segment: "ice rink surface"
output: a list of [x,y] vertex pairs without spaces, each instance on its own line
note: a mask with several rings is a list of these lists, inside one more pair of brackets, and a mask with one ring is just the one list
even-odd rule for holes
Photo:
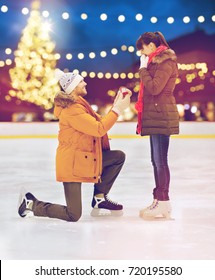
[[40,138],[0,139],[1,158],[0,163],[0,226],[0,259],[7,260],[103,260],[215,260],[215,138],[172,138],[170,142],[169,157],[169,164],[171,171],[171,181],[170,194],[174,220],[168,221],[145,221],[139,218],[139,210],[152,203],[152,191],[154,183],[149,151],[149,138],[112,138],[111,143],[111,149],[122,149],[126,154],[126,162],[110,193],[110,198],[124,204],[124,215],[120,217],[102,217],[95,218],[90,216],[93,184],[82,184],[83,208],[83,215],[77,223],[71,223],[55,219],[34,217],[23,219],[17,215],[17,206],[20,190],[24,188],[34,194],[38,199],[55,203],[65,204],[63,189],[61,183],[55,182],[55,152],[57,145],[57,138]]

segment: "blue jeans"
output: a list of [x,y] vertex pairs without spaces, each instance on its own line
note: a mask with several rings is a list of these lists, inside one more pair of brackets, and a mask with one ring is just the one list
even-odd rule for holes
[[159,199],[157,200],[165,201],[169,200],[169,191],[170,177],[170,173],[168,165],[168,152],[170,136],[159,134],[157,135],[150,135],[151,158],[151,159],[154,171],[155,184],[156,186],[153,190],[153,195],[154,199]]

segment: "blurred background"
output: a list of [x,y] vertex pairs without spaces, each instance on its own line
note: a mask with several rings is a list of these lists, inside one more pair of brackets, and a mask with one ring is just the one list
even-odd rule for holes
[[54,97],[59,88],[54,78],[54,69],[59,68],[65,71],[76,71],[82,75],[87,83],[88,94],[86,98],[90,103],[95,111],[101,114],[106,114],[109,109],[120,86],[125,86],[133,91],[131,107],[120,117],[118,121],[136,121],[137,115],[134,107],[139,89],[139,56],[134,45],[141,34],[147,31],[161,31],[164,35],[170,46],[176,53],[178,57],[179,76],[176,82],[175,95],[181,121],[215,121],[215,1],[207,0],[165,0],[161,1],[117,0],[100,1],[94,0],[39,0],[0,0],[0,122],[11,122],[56,121],[53,112],[53,103]]

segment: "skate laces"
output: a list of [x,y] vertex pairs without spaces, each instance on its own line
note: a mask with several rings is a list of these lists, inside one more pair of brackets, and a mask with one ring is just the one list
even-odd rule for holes
[[150,205],[148,209],[151,210],[155,209],[158,205],[158,200],[154,200],[152,204]]
[[[149,210],[156,210],[154,209],[159,208],[159,201],[158,200],[156,201],[150,206]],[[171,212],[171,206],[169,206],[169,208],[168,206],[166,210],[169,212]]]
[[105,199],[105,200],[114,205],[120,205],[118,203],[113,201],[106,195],[104,195]]

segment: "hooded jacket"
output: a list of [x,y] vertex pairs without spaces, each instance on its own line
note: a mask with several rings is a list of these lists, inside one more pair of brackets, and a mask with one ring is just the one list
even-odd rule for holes
[[142,123],[141,136],[145,135],[162,134],[166,135],[177,134],[179,133],[179,116],[177,108],[175,99],[173,93],[175,86],[176,79],[178,75],[177,58],[173,50],[167,49],[154,57],[152,61],[147,68],[141,68],[139,71],[140,78],[144,85],[144,89],[143,102],[144,106],[142,118]]
[[59,120],[59,129],[58,140],[59,142],[56,154],[56,180],[62,182],[96,182],[100,181],[102,169],[102,150],[106,149],[110,149],[107,135],[107,131],[112,127],[117,120],[117,116],[112,110],[103,118],[94,112],[86,100],[79,96],[79,99],[66,108],[62,108],[61,106],[55,106],[54,113]]

